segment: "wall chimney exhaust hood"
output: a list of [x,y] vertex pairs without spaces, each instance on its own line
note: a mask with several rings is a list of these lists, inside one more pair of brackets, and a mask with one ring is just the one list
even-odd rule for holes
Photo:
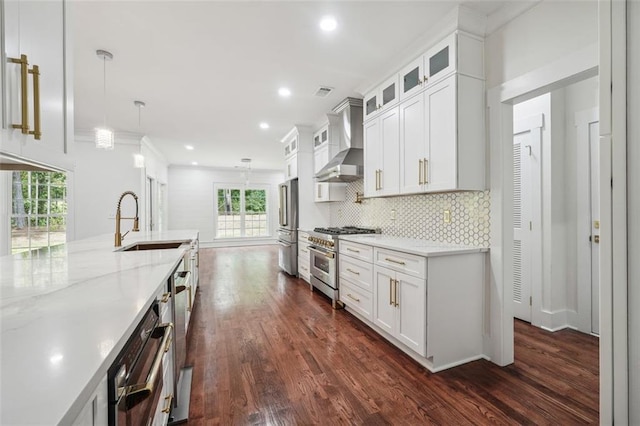
[[351,182],[361,179],[364,173],[363,132],[363,104],[362,99],[351,98],[347,98],[332,109],[333,112],[339,115],[339,128],[337,132],[339,139],[339,147],[340,151],[316,175],[315,177],[318,182]]

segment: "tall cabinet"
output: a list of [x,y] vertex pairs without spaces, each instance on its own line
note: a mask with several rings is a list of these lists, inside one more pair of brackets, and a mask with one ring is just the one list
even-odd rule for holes
[[0,153],[14,160],[33,162],[56,168],[71,170],[74,165],[69,157],[70,139],[73,135],[73,114],[72,47],[70,30],[64,26],[69,14],[66,1],[60,0],[37,2],[20,0],[2,2],[2,59],[0,66],[0,75],[2,79],[2,89],[0,106],[1,124]]
[[[313,141],[314,151],[314,174],[316,174],[338,153],[340,148],[339,121],[340,117],[336,114],[327,114],[328,122],[314,133]],[[346,184],[340,183],[318,182],[316,181],[314,185],[314,198],[315,202],[322,202],[343,201],[346,196]]]
[[398,91],[397,98],[368,111],[364,125],[365,145],[365,196],[379,196],[430,192],[485,189],[484,71],[483,56],[483,39],[457,30],[414,60],[402,67],[400,72],[373,89],[364,99],[375,99],[392,82],[397,82]]

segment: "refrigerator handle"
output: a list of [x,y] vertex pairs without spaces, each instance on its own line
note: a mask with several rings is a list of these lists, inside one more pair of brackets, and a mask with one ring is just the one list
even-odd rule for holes
[[288,209],[287,190],[287,186],[283,184],[280,188],[280,226],[287,226]]

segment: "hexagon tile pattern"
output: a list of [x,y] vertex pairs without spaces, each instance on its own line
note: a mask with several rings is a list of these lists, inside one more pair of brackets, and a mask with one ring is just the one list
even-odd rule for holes
[[[404,237],[475,246],[489,247],[490,217],[490,191],[472,191],[424,194],[379,198],[367,198],[361,204],[355,203],[357,192],[363,193],[363,181],[356,181],[347,185],[346,201],[331,203],[331,226],[360,226],[381,228],[383,234],[400,237]],[[451,223],[444,223],[444,210],[450,210]]]

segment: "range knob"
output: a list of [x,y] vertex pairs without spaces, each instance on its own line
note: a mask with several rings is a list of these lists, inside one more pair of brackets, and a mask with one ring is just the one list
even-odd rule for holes
[[334,247],[335,244],[332,240],[330,243],[329,241],[329,246],[332,247]]

